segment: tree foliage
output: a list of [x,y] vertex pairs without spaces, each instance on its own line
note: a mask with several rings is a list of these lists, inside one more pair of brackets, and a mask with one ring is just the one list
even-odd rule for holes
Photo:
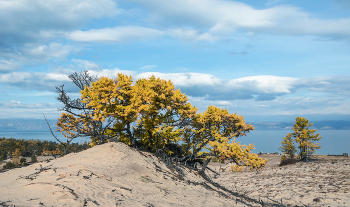
[[20,149],[18,148],[16,148],[15,152],[12,153],[13,160],[13,164],[14,162],[15,166],[19,166],[20,165],[20,161],[19,158],[21,154]]
[[247,166],[250,168],[258,168],[265,165],[267,160],[263,160],[255,154],[251,154],[250,151],[255,148],[252,144],[248,145],[240,145],[235,139],[241,136],[245,136],[249,131],[254,130],[253,126],[244,122],[244,117],[236,114],[230,114],[227,109],[223,109],[213,106],[209,106],[206,111],[201,114],[199,114],[193,119],[192,128],[192,139],[185,138],[184,141],[186,149],[191,149],[193,154],[208,154],[205,152],[201,152],[203,148],[211,155],[219,158],[223,162],[227,160],[234,162],[236,167],[231,169],[234,171],[238,171],[242,170],[243,165]]
[[289,134],[283,139],[281,148],[283,152],[287,154],[292,158],[293,158],[294,154],[296,151],[295,147],[293,142],[294,142],[299,145],[297,147],[299,150],[298,155],[299,153],[299,159],[303,160],[306,159],[316,151],[316,149],[320,149],[321,147],[317,141],[319,141],[322,137],[319,133],[315,134],[317,130],[308,128],[313,126],[313,123],[309,123],[309,122],[306,118],[300,117],[296,117],[295,122],[295,123],[291,129],[295,132]]
[[295,154],[297,151],[293,142],[292,134],[290,133],[285,136],[287,137],[284,137],[282,142],[280,143],[282,144],[280,148],[280,149],[284,154],[288,156],[288,158],[293,159],[295,155]]
[[[156,153],[164,153],[171,157],[176,157],[177,161],[184,163],[189,166],[196,167],[196,163],[201,163],[204,169],[212,156],[220,157],[221,161],[232,160],[239,166],[246,165],[252,168],[259,168],[267,162],[250,153],[254,146],[241,145],[234,140],[255,129],[252,125],[246,124],[243,117],[236,114],[230,114],[227,110],[210,105],[204,113],[198,113],[197,108],[188,102],[188,97],[175,87],[172,82],[155,77],[143,78],[133,82],[131,76],[120,74],[114,79],[103,77],[99,79],[89,77],[87,72],[80,73],[69,77],[79,84],[75,84],[80,88],[81,97],[72,101],[62,86],[58,89],[59,94],[58,98],[65,106],[57,124],[57,129],[67,137],[73,138],[79,136],[86,136],[91,137],[91,146],[104,143],[111,139],[116,139],[134,147]],[[86,83],[83,87],[82,82]]]
[[322,137],[319,133],[315,134],[315,132],[318,130],[314,129],[310,129],[308,128],[313,126],[313,123],[309,123],[309,122],[306,118],[300,117],[296,117],[296,122],[293,126],[294,133],[292,134],[295,139],[295,141],[298,145],[299,151],[299,158],[303,160],[304,159],[315,152],[316,149],[320,149],[321,147],[317,141],[319,141]]

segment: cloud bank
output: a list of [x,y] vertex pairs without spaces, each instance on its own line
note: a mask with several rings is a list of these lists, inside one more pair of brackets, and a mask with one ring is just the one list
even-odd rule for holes
[[[274,100],[279,97],[304,93],[323,94],[330,94],[334,96],[343,96],[349,98],[350,94],[350,76],[317,77],[301,78],[284,77],[268,75],[250,76],[233,79],[221,79],[211,74],[199,73],[171,73],[149,72],[138,73],[135,71],[122,70],[117,68],[113,69],[103,69],[98,65],[92,62],[83,60],[73,59],[72,61],[76,63],[80,69],[86,70],[92,75],[99,77],[107,77],[116,78],[118,73],[132,75],[135,80],[152,76],[158,77],[167,80],[171,80],[174,84],[176,88],[180,88],[182,92],[192,97],[202,98],[206,100],[220,100],[220,101],[253,99],[257,101],[263,101]],[[13,72],[4,74],[0,74],[0,83],[5,85],[12,86],[27,90],[45,90],[54,91],[55,86],[71,84],[68,77],[74,70],[59,70],[50,73],[35,72]]]
[[[180,88],[182,92],[189,96],[191,103],[200,108],[201,111],[205,110],[208,105],[214,105],[229,109],[230,111],[248,115],[268,115],[277,114],[281,115],[306,114],[329,114],[334,113],[345,114],[349,114],[350,108],[350,76],[317,77],[307,78],[297,78],[266,75],[256,76],[250,76],[233,79],[221,79],[210,74],[198,73],[168,73],[150,72],[138,73],[134,71],[128,71],[117,69],[103,69],[93,70],[91,66],[89,72],[92,75],[116,78],[118,73],[122,73],[132,75],[135,80],[149,77],[153,75],[173,82],[176,88]],[[78,96],[79,90],[69,81],[67,69],[61,74],[58,69],[56,73],[22,72],[13,72],[5,74],[0,74],[0,84],[10,87],[16,87],[24,90],[49,91],[55,92],[55,86],[59,86],[65,84],[66,89]],[[31,104],[24,104],[15,100],[8,102],[2,102],[2,108],[7,108],[12,109],[19,108],[23,111],[31,109],[39,111],[41,106],[47,110],[53,105]],[[87,69],[92,63],[74,60],[79,64],[86,63]],[[54,110],[50,112],[53,116],[58,114]]]

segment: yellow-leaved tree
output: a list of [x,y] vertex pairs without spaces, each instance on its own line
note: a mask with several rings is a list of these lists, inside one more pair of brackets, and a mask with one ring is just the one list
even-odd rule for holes
[[204,113],[197,113],[197,108],[188,103],[188,97],[175,87],[173,83],[154,76],[140,79],[134,83],[131,76],[120,74],[114,79],[106,77],[98,78],[92,78],[85,72],[69,76],[80,89],[81,97],[77,99],[70,99],[63,87],[58,90],[60,94],[58,98],[65,106],[56,128],[68,138],[73,138],[79,136],[86,136],[91,137],[91,146],[107,142],[111,138],[115,138],[129,145],[153,152],[176,158],[176,161],[195,168],[197,163],[202,165],[201,171],[205,170],[212,156],[219,157],[222,161],[231,160],[235,162],[238,170],[244,165],[254,168],[258,168],[265,165],[266,161],[261,159],[254,154],[250,153],[254,145],[241,145],[234,139],[247,134],[250,130],[254,130],[253,126],[245,123],[243,116],[231,114],[226,110],[210,105]]
[[315,134],[317,130],[308,128],[313,126],[313,123],[309,123],[309,122],[306,118],[300,117],[295,118],[295,123],[292,128],[293,131],[292,136],[294,137],[295,141],[298,145],[299,151],[299,159],[303,160],[306,159],[315,152],[316,149],[320,149],[321,147],[317,141],[319,141],[322,137],[319,133]]
[[14,164],[17,168],[20,164],[20,162],[19,158],[21,154],[21,152],[20,148],[16,148],[14,152],[12,153],[13,161]]
[[[283,138],[282,144],[281,147],[281,151],[285,153],[289,158],[293,158],[294,157],[294,153],[297,151],[295,147],[294,142],[298,144],[299,154],[299,158],[300,160],[304,160],[314,153],[315,153],[316,149],[320,149],[321,147],[317,141],[319,141],[322,137],[319,133],[315,134],[317,130],[308,128],[313,126],[313,123],[309,123],[309,122],[306,118],[300,117],[296,117],[295,122],[295,123],[291,129],[295,132],[287,134],[287,136]],[[284,158],[283,156],[282,159]]]
[[281,160],[287,159],[286,158],[285,154],[286,156],[287,154],[288,158],[293,159],[295,154],[297,151],[293,142],[293,138],[291,133],[290,133],[285,136],[287,137],[284,137],[282,142],[280,143],[282,144],[280,148],[280,149],[284,154],[283,156],[282,154]]

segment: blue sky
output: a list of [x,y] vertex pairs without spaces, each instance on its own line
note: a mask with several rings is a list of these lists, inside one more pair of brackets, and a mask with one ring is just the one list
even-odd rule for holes
[[58,1],[32,0],[0,0],[0,118],[42,118],[42,112],[52,120],[60,115],[57,109],[62,106],[56,99],[55,87],[64,84],[76,98],[80,92],[69,82],[68,75],[72,73],[87,70],[93,75],[115,77],[119,73],[125,73],[133,76],[134,80],[152,75],[166,79],[171,79],[176,87],[189,96],[190,102],[202,111],[209,105],[215,105],[247,117],[248,121],[282,121],[293,120],[297,116],[311,117],[312,120],[350,120],[350,1],[345,0],[321,1],[281,0],[241,1],[219,0],[178,0],[174,1],[154,0],[62,0]]

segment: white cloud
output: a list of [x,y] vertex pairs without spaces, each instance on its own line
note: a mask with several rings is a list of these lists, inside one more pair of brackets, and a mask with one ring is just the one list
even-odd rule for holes
[[283,77],[274,76],[268,75],[264,75],[260,76],[252,76],[246,77],[230,80],[228,85],[230,85],[235,88],[240,88],[249,86],[251,91],[259,91],[263,93],[270,94],[282,93],[285,94],[291,93],[291,89],[293,89],[295,84],[298,79],[297,78]]
[[293,96],[297,94],[306,92],[315,96],[325,96],[326,94],[330,94],[340,96],[350,97],[350,77],[329,77],[307,78],[297,78],[273,76],[268,75],[256,76],[251,76],[227,80],[218,78],[210,74],[192,73],[170,73],[146,72],[135,75],[135,79],[150,77],[152,75],[167,80],[171,80],[177,88],[179,88],[187,95],[194,97],[200,97],[206,100],[218,100],[222,101],[237,100],[245,100],[250,99],[258,101],[264,101],[273,100],[279,97],[288,95]]
[[105,16],[113,16],[119,12],[115,2],[111,0],[102,0],[98,1],[88,0],[77,0],[67,1],[69,0],[53,1],[38,0],[34,1],[30,0],[6,1],[2,0],[0,3],[0,25],[3,25],[0,29],[0,35],[2,36],[0,43],[1,46],[16,44],[16,46],[25,44],[29,42],[36,41],[40,42],[47,37],[52,36],[55,32],[69,30],[79,27],[84,22],[92,18],[99,18]]
[[217,101],[216,104],[220,106],[232,106],[232,103],[229,101]]
[[[0,84],[4,85],[17,87],[21,89],[29,90],[46,91],[56,91],[55,87],[64,84],[66,89],[67,90],[73,93],[78,92],[78,88],[72,83],[68,76],[73,73],[69,69],[65,70],[63,69],[61,70],[59,69],[54,72],[49,73],[37,72],[13,72],[4,74],[0,74]],[[133,75],[136,73],[133,71],[121,70],[117,68],[113,69],[87,70],[91,76],[116,78],[118,73],[121,73],[129,75]]]
[[24,65],[33,65],[51,62],[59,62],[64,61],[67,56],[82,49],[79,47],[74,47],[71,45],[65,45],[55,42],[53,42],[46,45],[44,44],[28,44],[24,45],[15,51],[7,50],[1,50],[0,46],[0,56],[4,58],[4,60],[0,60],[0,72],[2,67],[4,71],[13,71],[20,68]]
[[168,32],[169,35],[184,41],[194,42],[199,41],[213,41],[214,39],[215,38],[208,33],[200,33],[197,31],[193,29],[189,29],[179,28],[177,29],[169,29]]
[[15,104],[20,104],[20,102],[19,101],[11,100],[10,103]]
[[75,72],[74,68],[71,64],[70,66],[66,68],[67,67],[60,67],[62,66],[57,67],[54,71],[54,73],[61,74],[69,75]]
[[117,77],[118,73],[122,73],[128,75],[134,75],[135,73],[134,71],[122,70],[116,68],[114,69],[103,69],[99,71],[89,70],[88,71],[90,75],[97,76],[98,78],[102,77],[106,77],[115,78]]
[[54,39],[60,38],[69,31],[78,29],[86,22],[93,18],[110,17],[120,13],[114,0],[102,0],[98,1],[88,0],[63,0],[57,1],[33,0],[18,0],[14,1],[0,0],[0,55],[2,59],[0,65],[0,71],[12,71],[17,69],[23,65],[32,64],[45,63],[48,61],[61,59],[66,57],[70,52],[80,50],[75,47],[54,42]]
[[22,103],[18,101],[12,100],[13,101],[3,103],[0,108],[0,114],[3,116],[0,118],[41,118],[44,116],[41,114],[45,113],[45,116],[50,119],[56,119],[59,115],[61,112],[58,111],[57,108],[62,108],[62,104],[60,103],[49,103],[45,102],[37,103]]
[[69,81],[69,80],[68,76],[64,74],[51,73],[31,72],[33,73],[25,72],[11,72],[13,73],[9,73],[0,75],[0,83],[33,83],[36,81],[40,82],[43,81]]
[[59,86],[65,83],[69,83],[69,80],[68,75],[64,74],[51,73],[33,72],[10,72],[12,73],[0,74],[0,84],[18,87],[19,88],[27,90],[37,90],[41,91],[46,90],[51,91],[55,91],[55,86]]
[[152,69],[158,66],[156,65],[148,65],[144,66],[138,69],[144,69],[145,70]]
[[19,68],[20,68],[20,66],[16,61],[12,60],[0,60],[0,72],[9,71],[15,70]]
[[63,74],[52,73],[48,73],[44,75],[43,79],[49,81],[51,80],[56,81],[68,81],[70,80],[67,75]]
[[22,103],[18,101],[14,100],[9,101],[11,102],[4,103],[4,107],[9,108],[43,108],[48,106],[50,104],[46,103],[42,103],[28,104]]
[[[259,104],[253,106],[258,107],[264,106],[264,108],[275,107],[282,107],[284,103],[289,106],[293,107],[306,105],[319,104],[318,100],[324,100],[331,101],[332,99],[324,99],[324,97],[331,97],[335,100],[348,100],[350,96],[350,76],[335,77],[294,78],[288,77],[270,76],[266,75],[262,76],[251,76],[234,79],[221,79],[210,74],[192,73],[170,73],[148,72],[138,74],[134,71],[121,70],[117,68],[113,69],[88,70],[91,76],[116,78],[118,73],[121,73],[133,76],[134,81],[141,78],[147,78],[153,75],[173,82],[176,88],[180,88],[182,92],[191,97],[207,101],[214,101],[219,105],[232,107],[236,106],[235,102],[239,100],[250,100]],[[55,86],[65,85],[70,92],[78,92],[78,89],[71,83],[67,73],[15,72],[10,73],[0,74],[0,84],[4,85],[13,86],[28,90],[49,91],[55,91]],[[273,100],[277,100],[278,104],[274,104]],[[301,99],[294,97],[303,97]]]
[[67,35],[68,38],[75,41],[90,42],[117,42],[132,41],[143,40],[156,37],[162,36],[164,32],[154,29],[145,27],[135,26],[121,26],[119,27],[99,29],[93,29],[86,31],[77,30],[69,33]]
[[101,66],[93,62],[85,60],[78,59],[74,59],[71,61],[77,64],[79,68],[81,68],[85,70],[97,70],[97,71],[101,70]]
[[[155,0],[151,1],[137,0],[132,1],[145,5],[147,9],[150,9],[149,21],[158,26],[168,28],[176,37],[187,40],[202,40],[211,41],[218,38],[225,38],[230,35],[234,35],[236,31],[240,30],[252,34],[259,32],[284,35],[310,35],[348,38],[350,34],[350,18],[332,19],[325,19],[315,18],[314,15],[301,10],[300,8],[286,5],[273,7],[265,9],[256,9],[244,3],[234,1],[218,0],[187,0],[169,1]],[[278,1],[274,0],[267,3],[278,3]],[[192,28],[190,29],[182,29],[184,28]]]
[[163,79],[168,80],[170,79],[175,85],[179,87],[188,86],[194,86],[209,85],[213,86],[221,83],[221,79],[217,78],[210,74],[192,73],[168,73],[150,72],[147,72],[136,75],[136,79],[149,77],[153,75],[156,77],[162,78]]
[[0,83],[8,83],[6,84],[17,83],[24,82],[25,80],[30,78],[32,77],[31,73],[27,72],[10,72],[12,73],[8,73],[0,75]]
[[189,101],[195,106],[199,107],[199,111],[204,111],[210,105],[220,106],[228,109],[230,113],[237,113],[244,116],[249,115],[255,116],[276,115],[292,115],[313,114],[350,114],[350,110],[349,99],[343,99],[341,98],[337,99],[325,97],[322,97],[310,99],[309,97],[297,96],[295,97],[279,97],[273,100],[263,101],[257,101],[253,99],[241,100],[232,100],[228,102],[232,105],[220,105],[219,101],[202,99],[203,98],[190,97]]
[[[38,62],[42,62],[52,60],[57,60],[66,58],[72,51],[77,51],[77,49],[70,45],[63,45],[60,43],[53,42],[47,45],[41,45],[27,51],[25,51],[30,58],[35,58]],[[28,62],[28,60],[25,61]]]

